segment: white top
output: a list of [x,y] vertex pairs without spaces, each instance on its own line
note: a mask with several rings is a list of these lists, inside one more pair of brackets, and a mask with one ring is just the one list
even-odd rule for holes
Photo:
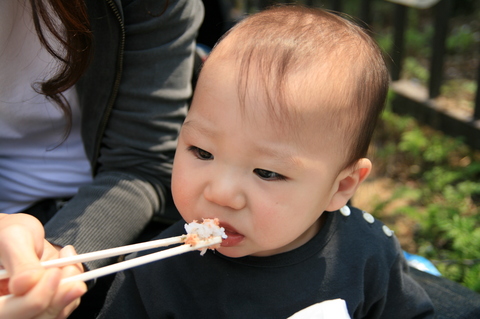
[[296,313],[287,319],[350,319],[347,306],[345,300],[341,299],[336,299],[332,300],[327,300],[310,306]]
[[72,108],[73,118],[73,126],[68,139],[61,144],[66,122],[62,110],[32,89],[32,84],[49,78],[56,64],[55,60],[41,45],[36,34],[27,1],[13,0],[1,0],[0,5],[0,213],[13,213],[21,211],[41,199],[74,196],[80,185],[92,182],[91,169],[85,154],[80,135],[80,115],[75,88],[64,93]]

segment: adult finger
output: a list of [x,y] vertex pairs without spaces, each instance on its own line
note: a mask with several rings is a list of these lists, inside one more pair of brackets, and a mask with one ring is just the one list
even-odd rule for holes
[[38,219],[32,216],[27,214],[20,214],[0,214],[0,235],[3,230],[12,226],[20,226],[26,229],[30,233],[34,240],[34,248],[38,256],[42,255],[43,247],[43,240],[45,236],[45,232],[43,226]]
[[71,283],[60,284],[57,291],[54,296],[49,306],[39,315],[34,317],[34,319],[65,319],[77,308],[80,303],[80,298],[87,290],[86,285],[82,282],[73,282]]
[[[44,276],[42,276],[36,285],[23,296],[19,296],[13,295],[6,297],[0,299],[0,319],[9,319],[13,318],[18,319],[30,319],[34,318],[39,314],[44,312],[50,304],[57,290],[61,277],[61,270],[54,268],[45,271]],[[51,317],[52,319],[56,317]]]
[[[47,319],[52,318],[63,319],[68,317],[78,306],[80,302],[80,298],[87,290],[86,284],[83,282],[73,282],[71,283],[61,284],[58,289],[46,311],[34,319]],[[83,272],[83,266],[79,264],[62,267],[62,278],[65,278],[73,276]],[[72,256],[77,254],[72,246],[65,246],[60,252],[60,258]]]
[[[43,247],[43,240],[37,240],[28,227],[18,224],[11,224],[9,225],[2,225],[0,232],[0,258],[3,265],[10,275],[10,279],[8,285],[10,293],[17,295],[22,295],[32,288],[44,274],[44,270],[40,265],[40,258]],[[1,219],[0,222],[1,223],[6,219]]]

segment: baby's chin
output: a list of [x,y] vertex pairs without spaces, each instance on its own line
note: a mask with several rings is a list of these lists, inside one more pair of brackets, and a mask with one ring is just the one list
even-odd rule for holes
[[231,247],[218,247],[216,250],[216,251],[224,256],[231,258],[239,258],[244,257],[249,255],[247,254],[243,252],[243,253],[239,250],[235,248]]
[[240,258],[248,256],[259,257],[266,257],[271,256],[275,254],[275,252],[269,251],[247,251],[244,249],[240,249],[237,247],[220,247],[216,249],[216,250],[224,256],[231,258]]

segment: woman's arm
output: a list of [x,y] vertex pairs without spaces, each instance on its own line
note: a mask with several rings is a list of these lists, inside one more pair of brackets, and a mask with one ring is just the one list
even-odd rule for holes
[[[48,240],[60,246],[73,244],[79,253],[127,244],[136,238],[155,214],[170,219],[166,205],[170,196],[170,177],[177,136],[186,113],[188,101],[191,95],[190,83],[193,65],[193,53],[196,34],[203,17],[203,8],[200,0],[169,0],[165,11],[165,1],[145,0],[122,1],[122,7],[107,8],[108,16],[104,15],[102,6],[109,6],[115,3],[95,0],[86,2],[89,13],[96,16],[91,19],[96,46],[91,68],[78,86],[83,118],[83,138],[88,156],[93,162],[95,173],[94,182],[81,188],[78,193],[45,227]],[[86,264],[92,268],[99,267],[109,262],[105,260]],[[114,68],[116,75],[121,74],[118,85],[110,74]],[[119,25],[118,17],[123,21],[124,43]],[[114,52],[109,52],[109,41],[113,41]],[[98,101],[105,101],[106,105],[98,105]]]

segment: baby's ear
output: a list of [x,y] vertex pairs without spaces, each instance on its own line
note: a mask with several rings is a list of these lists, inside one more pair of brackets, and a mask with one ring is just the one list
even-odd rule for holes
[[341,171],[336,180],[334,186],[336,188],[335,192],[332,197],[329,204],[326,209],[328,211],[334,211],[339,209],[345,205],[348,201],[354,194],[361,183],[367,178],[370,173],[372,168],[372,164],[370,160],[366,158],[361,158],[363,159],[358,160],[356,164]]

